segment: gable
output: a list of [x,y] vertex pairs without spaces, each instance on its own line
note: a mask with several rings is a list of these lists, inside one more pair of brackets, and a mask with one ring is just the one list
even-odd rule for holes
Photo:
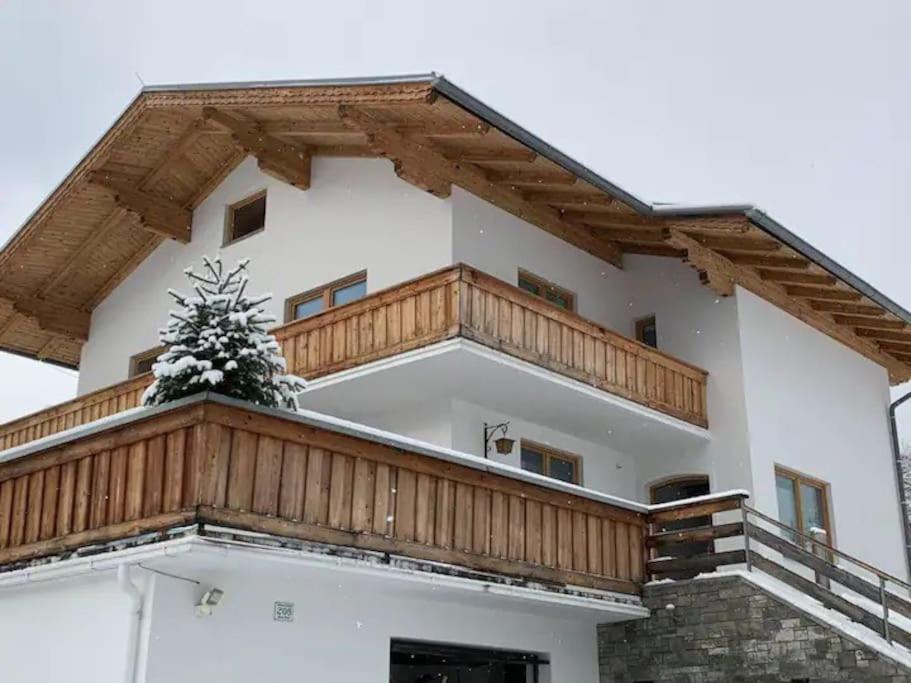
[[304,191],[310,187],[313,157],[379,157],[391,160],[399,178],[435,196],[449,196],[453,184],[620,268],[625,253],[682,259],[698,270],[706,285],[727,296],[737,283],[888,369],[893,382],[911,376],[911,314],[752,207],[673,207],[648,205],[575,162],[441,78],[429,75],[408,78],[238,85],[168,86],[145,89],[97,144],[0,252],[0,349],[77,367],[81,346],[88,334],[88,316],[119,282],[165,240],[181,243],[192,239],[191,213],[246,155],[255,156],[262,170]]

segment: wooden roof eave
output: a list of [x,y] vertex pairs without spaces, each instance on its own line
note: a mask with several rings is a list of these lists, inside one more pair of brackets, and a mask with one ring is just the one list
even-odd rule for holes
[[[309,186],[309,164],[303,173],[296,161],[311,156],[381,156],[391,159],[400,178],[438,196],[447,196],[452,183],[618,266],[624,252],[683,258],[696,268],[705,283],[724,295],[732,292],[734,283],[743,286],[887,368],[895,382],[911,375],[911,353],[902,353],[905,333],[911,338],[911,314],[751,206],[678,207],[648,204],[610,183],[438,76],[402,78],[145,88],[0,252],[0,297],[7,294],[7,309],[0,298],[0,347],[76,365],[84,317],[165,238],[190,239],[175,229],[209,193],[249,152],[258,157],[262,169],[300,187]],[[110,202],[110,213],[83,228],[84,237],[55,255],[42,235],[63,215],[65,229],[101,201]],[[93,270],[86,267],[97,252],[112,244],[124,247]],[[70,284],[67,302],[55,298],[61,284]],[[27,259],[32,242],[41,246],[40,259]],[[93,282],[91,291],[78,290],[82,282]],[[29,266],[38,273],[31,278],[23,276]],[[883,324],[860,324],[869,318]]]

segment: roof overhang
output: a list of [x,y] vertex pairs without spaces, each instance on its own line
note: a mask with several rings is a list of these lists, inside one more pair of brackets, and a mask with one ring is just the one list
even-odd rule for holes
[[311,157],[389,157],[399,177],[435,195],[447,196],[454,184],[621,268],[625,252],[683,259],[696,269],[706,284],[726,296],[739,284],[888,369],[895,383],[911,377],[911,313],[780,225],[759,209],[749,205],[676,206],[647,203],[570,158],[440,76],[425,74],[399,77],[152,86],[144,88],[97,143],[0,251],[0,349],[76,367],[92,310],[165,239],[190,240],[193,210],[245,156],[256,156],[262,169],[302,189],[308,188]]

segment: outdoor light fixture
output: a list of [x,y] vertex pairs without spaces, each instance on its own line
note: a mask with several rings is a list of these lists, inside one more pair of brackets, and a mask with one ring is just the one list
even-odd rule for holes
[[224,595],[224,591],[220,589],[213,587],[204,594],[196,606],[196,616],[200,617],[207,616],[211,616]]
[[502,436],[493,440],[498,454],[505,455],[511,453],[514,445],[514,439],[508,438],[507,435],[509,422],[505,422],[493,425],[489,425],[485,421],[484,426],[484,457],[487,458],[490,450],[490,440],[498,431],[502,431]]

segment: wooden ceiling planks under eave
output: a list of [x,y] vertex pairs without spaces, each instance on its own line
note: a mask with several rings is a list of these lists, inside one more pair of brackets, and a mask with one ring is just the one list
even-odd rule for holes
[[[77,366],[81,344],[77,336],[44,329],[34,311],[54,310],[56,319],[73,319],[90,312],[165,239],[154,219],[194,210],[250,151],[263,156],[285,148],[313,156],[390,158],[400,178],[439,196],[447,196],[452,183],[618,266],[624,253],[683,259],[695,268],[705,285],[730,294],[733,282],[746,282],[773,303],[886,367],[895,381],[911,375],[909,353],[903,345],[911,330],[902,320],[737,213],[718,215],[644,216],[621,198],[606,192],[435,91],[431,80],[345,84],[286,85],[162,90],[141,93],[0,253],[0,347]],[[289,157],[260,159],[262,167],[298,184],[310,183]],[[273,142],[259,149],[254,138],[239,140],[234,120],[242,120]],[[222,112],[221,125],[204,111]],[[86,180],[105,178],[114,189]]]

